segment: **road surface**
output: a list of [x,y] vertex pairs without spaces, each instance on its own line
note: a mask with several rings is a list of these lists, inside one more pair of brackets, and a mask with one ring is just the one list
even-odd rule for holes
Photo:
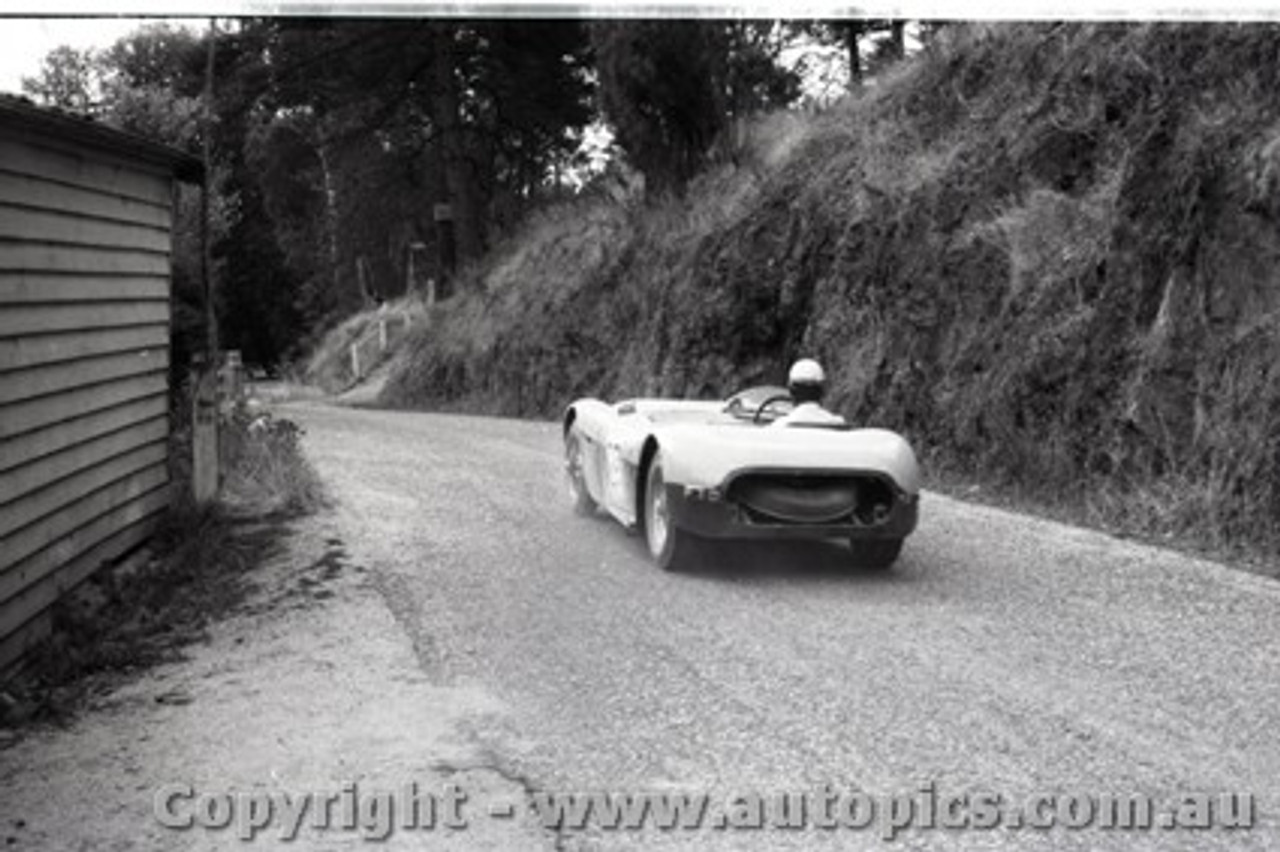
[[[467,831],[399,833],[390,840],[404,848],[619,849],[1280,849],[1280,583],[1079,529],[926,494],[919,529],[888,574],[858,570],[836,545],[723,547],[695,574],[667,574],[650,565],[640,540],[608,520],[574,516],[563,486],[558,425],[499,419],[359,410],[307,401],[287,409],[306,429],[306,448],[336,500],[322,532],[348,563],[360,567],[320,609],[336,614],[322,654],[298,640],[239,665],[220,655],[205,663],[212,677],[229,666],[237,679],[215,682],[244,743],[224,745],[184,729],[219,757],[199,774],[207,784],[248,783],[275,747],[296,764],[308,747],[308,769],[259,779],[262,785],[352,779],[389,787],[409,776],[469,790],[474,817]],[[709,815],[700,828],[611,830],[593,823],[557,830],[540,824],[533,806],[538,795],[569,791],[710,793]],[[1157,820],[1185,794],[1254,796],[1252,829],[1105,829],[1078,808],[1105,808],[1106,797],[1150,797]],[[1085,800],[1056,821],[1093,822],[1088,828],[1011,826],[1027,814],[1001,811],[1001,825],[964,829],[921,826],[925,805],[980,794],[1051,816],[1070,795]],[[866,827],[814,827],[815,804],[824,792],[879,808]],[[772,827],[779,794],[807,792],[810,822],[805,829]],[[916,801],[916,826],[885,842],[892,795]],[[308,700],[289,710],[268,683],[236,687],[262,670]],[[301,655],[329,660],[314,678],[261,661]],[[192,848],[231,848],[231,837],[198,831],[176,835]],[[287,748],[254,727],[275,730],[285,719],[292,730],[322,730]],[[744,802],[758,792],[772,809],[756,829]],[[314,834],[314,845],[362,845],[352,835]],[[170,778],[190,769],[190,753],[166,760]],[[514,816],[492,816],[493,801],[510,801]],[[152,765],[139,789],[165,781]],[[1201,798],[1177,816],[1194,824]]]
[[[558,426],[493,419],[356,411],[314,406],[295,412],[309,431],[308,447],[342,502],[348,544],[366,563],[431,680],[484,689],[506,709],[484,745],[510,770],[543,790],[809,790],[820,784],[892,794],[932,782],[941,791],[991,790],[1013,797],[1044,791],[1172,795],[1187,791],[1256,793],[1262,819],[1274,815],[1280,780],[1280,587],[1275,582],[1084,531],[927,495],[919,530],[890,574],[859,572],[836,546],[724,548],[704,573],[666,575],[648,563],[641,542],[610,522],[572,516],[562,484]],[[1001,843],[1027,849],[1029,834],[919,832],[927,849],[947,840],[965,849]],[[1053,847],[1132,846],[1135,837],[1055,831],[1040,837]],[[1280,835],[1265,829],[1190,840],[1276,848]],[[717,839],[706,834],[643,838],[697,849]],[[1187,849],[1188,838],[1163,835],[1152,842]],[[743,844],[745,834],[720,837],[728,849]],[[625,846],[630,838],[607,836],[608,845]],[[769,845],[795,840],[773,831]],[[847,831],[833,838],[850,849]]]

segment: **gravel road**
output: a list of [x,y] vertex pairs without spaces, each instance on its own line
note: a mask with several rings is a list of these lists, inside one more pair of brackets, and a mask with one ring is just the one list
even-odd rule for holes
[[[42,735],[0,754],[0,811],[24,816],[17,838],[35,848],[242,848],[228,832],[169,832],[153,824],[150,791],[177,778],[222,788],[335,786],[344,778],[389,788],[407,779],[466,788],[475,814],[469,831],[396,833],[391,848],[580,849],[1280,849],[1280,583],[1075,528],[926,494],[919,528],[891,573],[858,570],[837,545],[725,546],[697,573],[667,575],[648,562],[641,541],[608,520],[574,516],[563,487],[557,424],[353,409],[306,401],[285,411],[305,426],[307,451],[336,499],[333,510],[297,529],[278,574],[287,585],[338,547],[347,571],[304,609],[279,615],[268,601],[230,626],[188,664],[163,669],[66,731]],[[1152,797],[1158,816],[1185,794],[1255,796],[1252,829],[1082,829],[991,826],[964,830],[920,825],[884,840],[891,795],[910,797],[919,812],[958,795],[998,794],[1015,806],[1045,795]],[[718,825],[712,815],[699,830],[543,828],[530,806],[544,792],[709,792],[711,814],[736,813],[745,796],[826,791],[879,808],[865,828],[769,828]],[[353,833],[310,833],[302,848],[365,846]],[[191,706],[155,707],[150,694],[177,687],[192,694]],[[512,802],[513,816],[493,816],[492,802]],[[78,826],[57,828],[58,814],[75,813]]]
[[[504,771],[541,790],[804,791],[829,783],[837,789],[906,794],[932,782],[939,793],[991,790],[1018,801],[1036,793],[1148,794],[1161,801],[1189,792],[1255,793],[1258,826],[1249,832],[908,831],[898,842],[923,848],[1275,848],[1280,765],[1280,584],[1107,536],[927,494],[920,527],[889,574],[858,571],[837,546],[723,547],[704,571],[669,575],[649,564],[640,541],[607,520],[574,517],[562,487],[559,426],[497,419],[348,410],[312,405],[294,411],[309,431],[308,448],[342,502],[343,529],[414,646],[422,670],[437,683],[482,689],[507,709],[471,733]],[[570,840],[612,848],[664,845],[686,848],[833,844],[840,848],[877,847],[875,832],[707,832],[696,833],[576,833]]]

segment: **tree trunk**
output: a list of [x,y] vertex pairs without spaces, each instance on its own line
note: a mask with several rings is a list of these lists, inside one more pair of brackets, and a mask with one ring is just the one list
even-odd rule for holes
[[891,45],[893,58],[900,60],[905,57],[905,44],[904,33],[905,21],[899,19],[895,19],[890,22]]
[[357,275],[357,281],[360,293],[361,305],[363,309],[367,309],[375,304],[377,300],[370,288],[368,268],[364,255],[358,255],[355,263]]
[[338,232],[336,192],[322,131],[317,148],[318,159],[321,165],[325,203],[325,225],[328,253],[328,260],[331,276],[332,298],[341,299],[338,241]]
[[455,73],[456,63],[454,36],[456,24],[447,21],[437,23],[433,30],[433,76],[434,88],[432,100],[433,116],[438,136],[438,156],[447,197],[440,201],[452,207],[452,229],[459,262],[475,259],[483,249],[474,172],[466,151]]
[[848,53],[849,71],[848,87],[850,91],[856,91],[861,88],[863,82],[859,39],[862,34],[863,26],[859,21],[847,21],[842,25],[846,49]]

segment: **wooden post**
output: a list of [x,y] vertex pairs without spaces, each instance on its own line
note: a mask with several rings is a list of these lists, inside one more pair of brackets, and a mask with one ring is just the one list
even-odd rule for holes
[[218,372],[209,364],[200,352],[192,357],[191,383],[193,388],[192,439],[192,496],[199,506],[217,499],[219,487],[218,396]]
[[351,345],[350,349],[351,369],[354,379],[359,380],[361,376],[358,342]]
[[240,350],[227,350],[224,354],[224,358],[222,370],[223,382],[223,388],[222,395],[224,399],[233,405],[239,402],[243,395],[243,365]]
[[407,247],[408,258],[406,268],[406,280],[405,291],[406,295],[417,290],[416,265],[416,253],[426,249],[427,245],[420,241],[411,241]]
[[210,198],[212,191],[212,141],[215,52],[217,37],[216,19],[211,17],[208,26],[201,116],[202,130],[202,166],[200,239],[201,243],[201,268],[206,326],[206,353],[195,353],[192,358],[192,496],[198,506],[216,501],[220,488],[220,458],[218,426],[219,402],[219,375],[217,354],[220,344],[215,306],[212,253]]
[[388,347],[388,337],[387,320],[384,318],[379,318],[379,352],[385,352]]
[[437,228],[438,272],[442,283],[448,288],[456,271],[457,255],[456,236],[454,226],[454,213],[452,205],[448,203],[436,203],[433,208],[433,215]]

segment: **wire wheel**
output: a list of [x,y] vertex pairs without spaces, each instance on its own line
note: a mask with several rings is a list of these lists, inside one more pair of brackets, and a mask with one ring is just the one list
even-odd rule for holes
[[591,515],[597,510],[586,484],[583,463],[581,440],[577,434],[571,431],[566,438],[566,455],[565,466],[570,498],[575,512],[584,515]]
[[644,517],[644,530],[646,542],[650,555],[662,569],[672,571],[683,570],[689,566],[693,557],[694,542],[690,534],[680,529],[672,517],[662,465],[661,455],[657,452],[651,461],[646,478]]

